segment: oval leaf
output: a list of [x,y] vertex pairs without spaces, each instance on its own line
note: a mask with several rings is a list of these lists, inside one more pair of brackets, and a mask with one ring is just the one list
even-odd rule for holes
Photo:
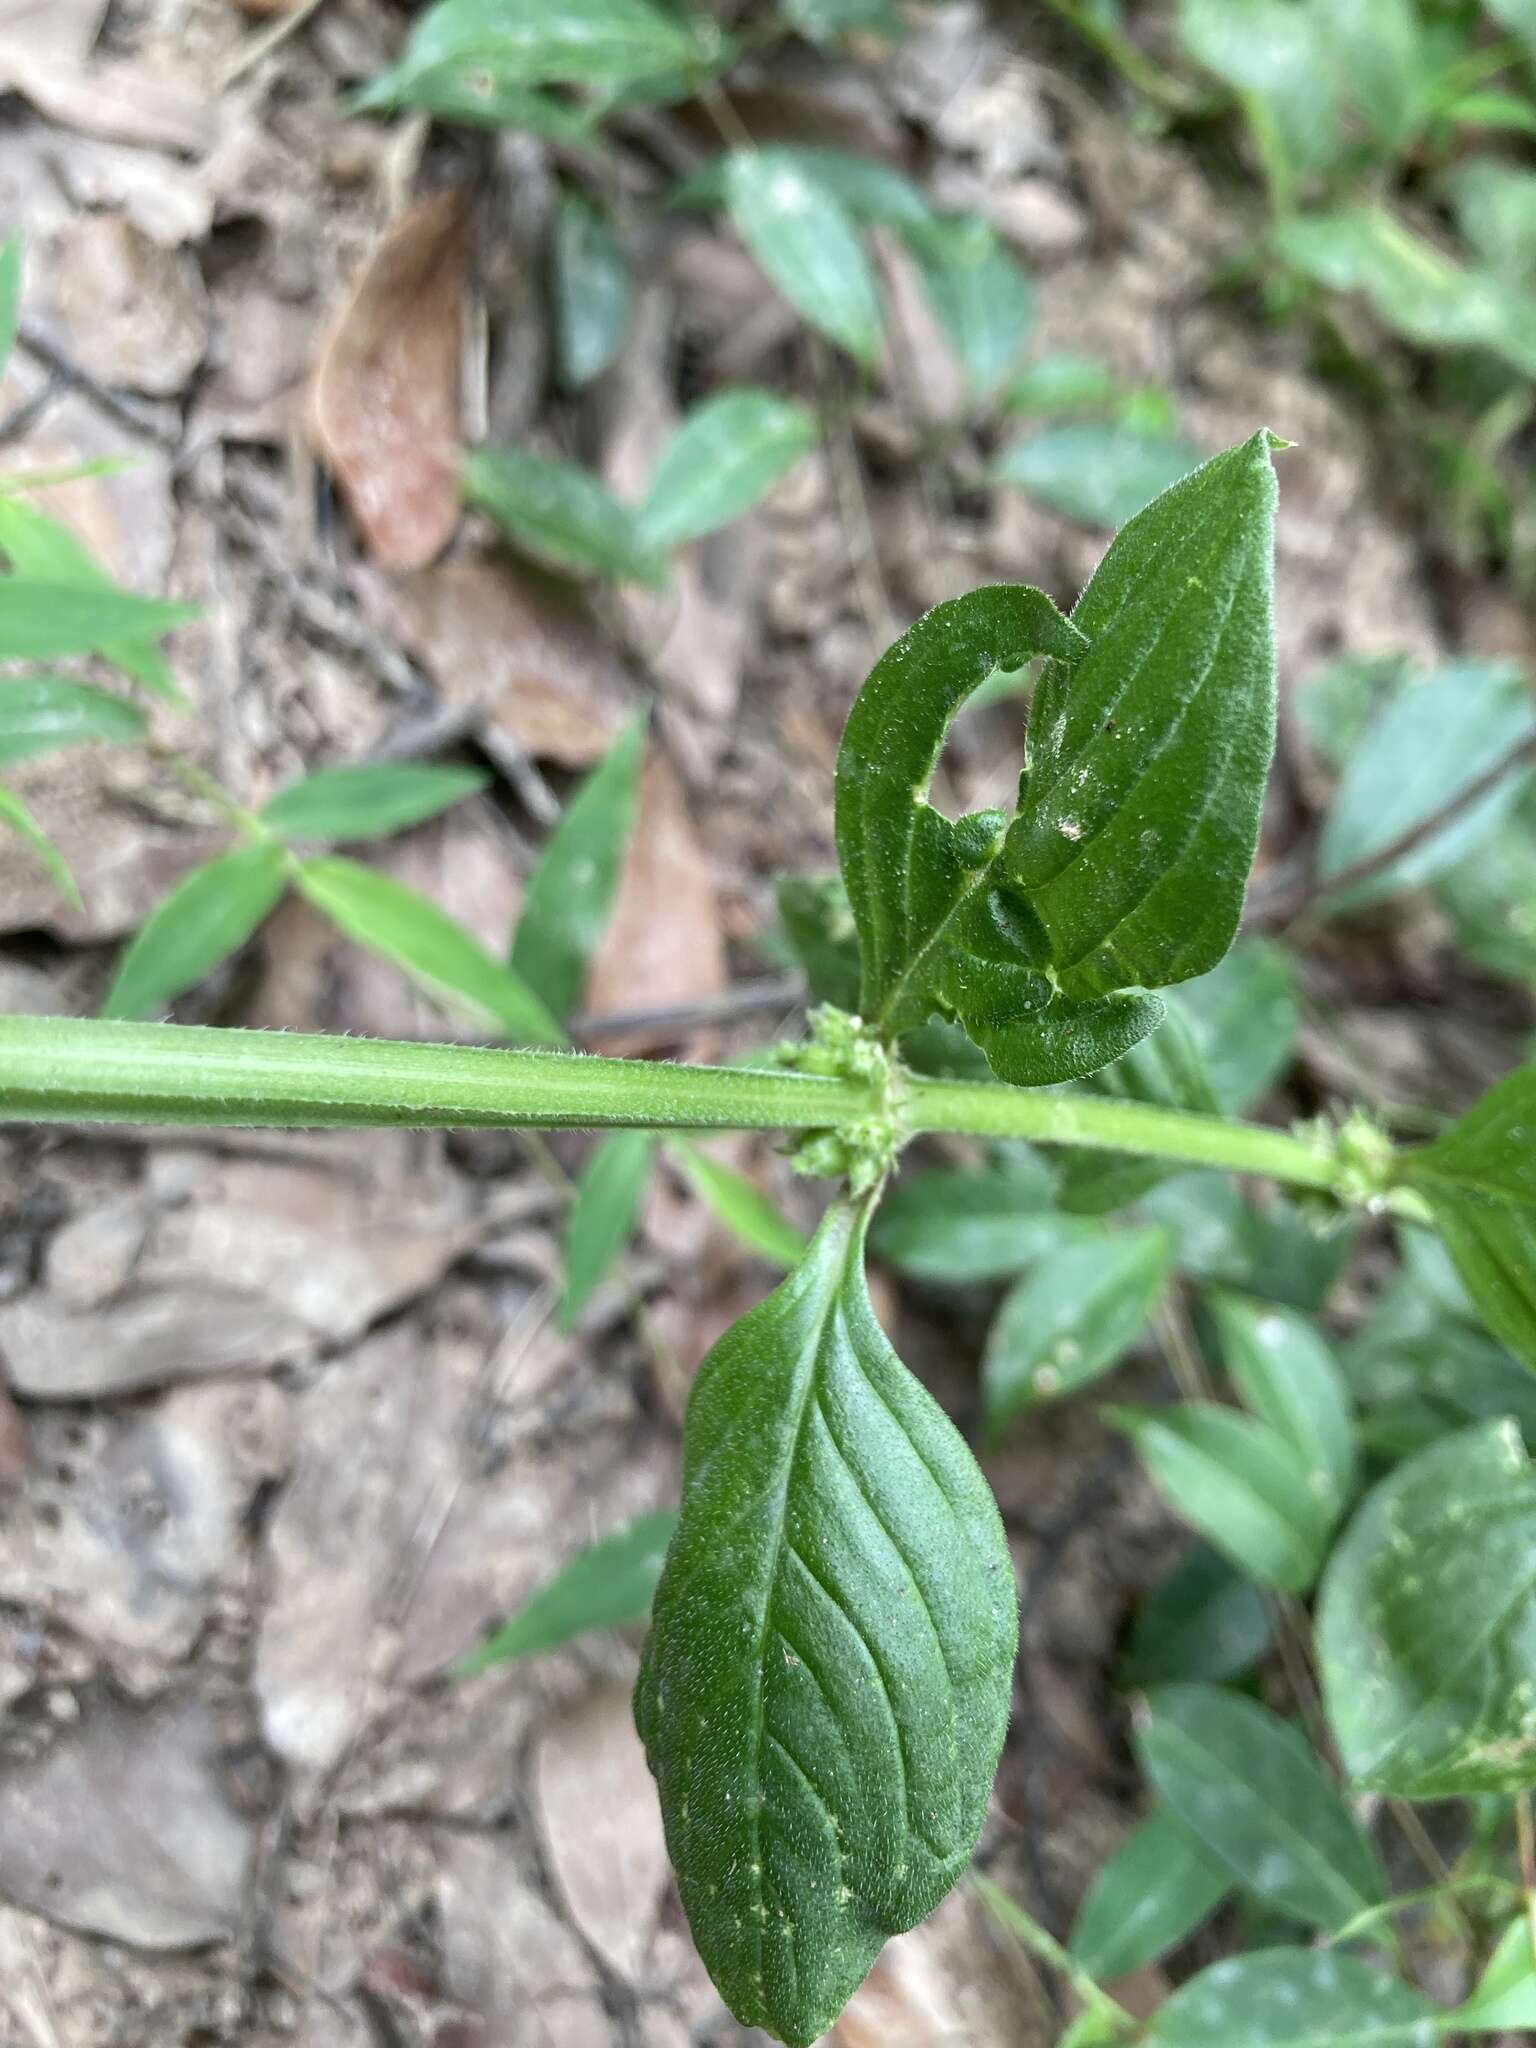
[[556,214],[551,243],[551,266],[558,368],[562,383],[570,390],[580,390],[607,369],[618,354],[629,325],[633,293],[630,270],[622,248],[604,218],[579,195],[565,193]]
[[907,239],[917,256],[924,292],[961,365],[971,398],[981,400],[993,394],[1017,366],[1035,317],[1035,292],[1027,275],[990,224],[978,216],[954,216],[907,228]]
[[797,1271],[718,1342],[696,1379],[687,1425],[681,1522],[659,1587],[636,1699],[637,1719],[659,1787],[669,1847],[697,1947],[736,2017],[804,2048],[830,2026],[889,1936],[911,1927],[937,1904],[964,1869],[986,1808],[1007,1719],[1017,1620],[1014,1580],[1000,1519],[979,1471],[947,1418],[896,1358],[872,1314],[862,1274],[863,1211],[834,1206]]
[[614,498],[597,477],[575,465],[509,448],[485,448],[468,454],[461,469],[465,499],[487,511],[516,543],[537,559],[567,573],[656,582],[659,574],[656,559],[644,548],[632,514]]
[[1300,1593],[1311,1586],[1326,1553],[1331,1517],[1311,1485],[1309,1469],[1301,1456],[1266,1424],[1222,1406],[1192,1402],[1157,1408],[1113,1408],[1108,1416],[1130,1435],[1152,1479],[1176,1512],[1241,1569],[1263,1583]]
[[1334,1517],[1341,1513],[1352,1489],[1355,1463],[1355,1426],[1348,1386],[1331,1349],[1307,1318],[1291,1310],[1229,1295],[1217,1297],[1211,1305],[1228,1371],[1245,1405],[1297,1451],[1306,1464],[1312,1488]]
[[594,1629],[617,1627],[642,1619],[649,1611],[667,1547],[678,1523],[675,1509],[643,1516],[578,1553],[477,1649],[454,1666],[451,1675],[462,1680],[509,1661],[556,1647]]
[[1051,427],[1013,444],[1001,456],[993,472],[998,481],[1015,484],[1050,507],[1088,526],[1111,529],[1127,524],[1160,494],[1198,467],[1199,452],[1176,437],[1117,424],[1082,422]]
[[1036,1154],[1013,1154],[985,1169],[941,1168],[899,1179],[878,1210],[871,1234],[871,1250],[881,1260],[916,1278],[943,1284],[965,1284],[1012,1277],[1093,1227],[1075,1223],[1055,1211],[1052,1175]]
[[92,740],[121,743],[143,737],[145,718],[134,706],[105,692],[58,676],[40,674],[0,680],[0,766],[61,747]]
[[1374,1851],[1300,1732],[1255,1700],[1214,1687],[1185,1685],[1162,1688],[1149,1695],[1147,1717],[1136,1736],[1137,1755],[1160,1800],[1242,1887],[1294,1918],[1332,1933],[1383,1899],[1383,1884]]
[[1074,1959],[1092,1977],[1102,1982],[1116,1979],[1160,1958],[1180,1943],[1215,1910],[1232,1888],[1232,1876],[1225,1864],[1214,1858],[1191,1832],[1166,1811],[1156,1811],[1134,1828],[1095,1876],[1073,1926],[1069,1946]]
[[1412,1458],[1373,1491],[1337,1546],[1325,1578],[1318,1611],[1318,1648],[1327,1709],[1348,1773],[1358,1783],[1415,1800],[1524,1789],[1536,1784],[1536,1479],[1514,1423],[1500,1422],[1459,1433]]
[[270,844],[243,847],[201,866],[183,879],[159,905],[123,951],[100,1013],[109,1018],[142,1019],[160,1013],[248,940],[273,909],[286,888],[287,872],[281,849]]
[[725,190],[732,221],[763,270],[807,323],[845,349],[859,364],[873,369],[882,350],[883,324],[879,295],[869,259],[847,210],[793,152],[766,149],[737,152],[726,165]]
[[488,778],[477,770],[432,765],[377,763],[352,765],[318,771],[279,792],[260,811],[262,822],[280,839],[356,842],[385,836],[426,820],[486,786]]
[[1258,1588],[1215,1550],[1199,1543],[1141,1601],[1128,1636],[1120,1677],[1123,1684],[1145,1686],[1189,1680],[1211,1682],[1238,1677],[1253,1667],[1268,1648],[1274,1632],[1270,1605]]
[[1112,1369],[1144,1328],[1161,1292],[1172,1263],[1172,1240],[1165,1231],[1153,1228],[1112,1235],[1100,1232],[1043,1257],[1006,1297],[989,1334],[982,1370],[983,1409],[988,1433],[994,1438],[1008,1422],[1039,1402],[1076,1391]]
[[567,1331],[573,1328],[584,1306],[627,1246],[633,1234],[650,1169],[654,1140],[648,1132],[623,1129],[604,1138],[591,1150],[578,1181],[568,1221],[565,1249],[566,1284],[561,1309],[561,1325]]
[[556,8],[541,0],[440,0],[416,20],[399,64],[372,82],[355,104],[369,109],[416,104],[416,87],[448,71],[482,73],[488,95],[509,87],[564,83],[616,86],[697,64],[702,53],[681,24],[647,0],[565,0]]
[[1435,2048],[1443,2016],[1414,1989],[1348,1956],[1324,1950],[1276,1949],[1230,1959],[1207,1968],[1181,1987],[1155,2014],[1147,2041],[1161,2048],[1305,2048]]
[[638,520],[644,544],[662,553],[731,523],[757,503],[817,439],[816,419],[806,408],[762,390],[744,389],[722,393],[693,410],[685,419],[663,453]]
[[467,930],[430,901],[382,872],[338,856],[306,860],[299,869],[298,883],[304,896],[346,935],[396,963],[435,1000],[475,1013],[508,1039],[549,1044],[564,1042],[564,1033],[537,996],[522,979],[487,953]]

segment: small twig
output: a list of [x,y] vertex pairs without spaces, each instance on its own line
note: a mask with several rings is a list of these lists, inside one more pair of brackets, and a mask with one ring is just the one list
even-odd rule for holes
[[585,1014],[574,1019],[570,1027],[573,1038],[591,1040],[611,1035],[650,1032],[660,1039],[709,1025],[730,1022],[754,1015],[794,1009],[806,1002],[806,989],[799,976],[783,976],[739,984],[717,995],[689,1004],[621,1012]]
[[324,0],[298,0],[298,4],[247,39],[234,54],[218,79],[218,89],[222,94],[300,29],[324,5]]

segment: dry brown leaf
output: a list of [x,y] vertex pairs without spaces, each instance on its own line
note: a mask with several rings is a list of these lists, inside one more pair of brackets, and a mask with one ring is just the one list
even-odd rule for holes
[[[643,1007],[669,1008],[709,999],[725,990],[727,974],[719,905],[712,871],[687,810],[678,777],[665,756],[653,747],[641,777],[637,808],[612,915],[589,970],[585,1007],[593,1016]],[[628,1031],[592,1040],[594,1049],[615,1053],[632,1052],[655,1043],[653,1033]]]
[[317,448],[341,487],[373,558],[386,568],[419,569],[440,553],[451,537],[459,516],[460,372],[464,291],[473,246],[468,195],[456,189],[438,192],[419,202],[393,226],[368,261],[331,333],[316,370],[309,421]]
[[414,576],[401,593],[399,633],[448,702],[475,705],[488,726],[524,754],[576,770],[590,766],[605,752],[632,709],[632,686],[627,669],[602,636],[581,599],[538,572],[487,561],[451,561]]

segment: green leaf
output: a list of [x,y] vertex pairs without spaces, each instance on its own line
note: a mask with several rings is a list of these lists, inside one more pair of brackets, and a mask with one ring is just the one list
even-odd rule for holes
[[16,678],[0,678],[0,766],[58,748],[92,740],[121,743],[141,738],[146,727],[143,715],[132,705],[108,693],[56,675],[34,674]]
[[1433,2048],[1444,2017],[1412,1987],[1332,1950],[1274,1949],[1217,1962],[1186,1982],[1157,2010],[1148,2037],[1149,2048],[1302,2048]]
[[1245,1114],[1286,1071],[1293,1055],[1300,1019],[1295,973],[1289,956],[1281,945],[1261,940],[1240,940],[1213,970],[1181,985],[1176,1008],[1193,1028],[1202,1054],[1208,1084],[1220,1110],[1229,1115]]
[[[837,201],[860,224],[901,229],[930,222],[935,216],[918,186],[883,162],[828,147],[813,145],[779,145],[774,152],[779,159],[788,159],[804,176]],[[724,162],[716,198],[723,196]]]
[[1325,168],[1337,155],[1339,139],[1337,96],[1327,44],[1326,7],[1313,7],[1308,0],[1179,0],[1177,23],[1179,38],[1189,56],[1242,95],[1264,155],[1277,154],[1286,170],[1305,175]]
[[664,451],[637,519],[643,544],[660,554],[729,524],[752,508],[817,440],[816,417],[804,407],[763,390],[744,388],[718,394],[689,413]]
[[341,857],[329,856],[303,861],[296,876],[303,895],[344,934],[396,963],[435,1001],[472,1013],[509,1040],[549,1044],[562,1043],[565,1035],[538,996],[518,975],[488,954],[465,928],[420,894],[379,871]]
[[895,37],[903,33],[903,21],[889,0],[783,0],[782,11],[786,19],[807,39],[820,44],[857,31]]
[[1319,1309],[1351,1256],[1357,1226],[1351,1217],[1320,1217],[1314,1208],[1303,1209],[1276,1194],[1261,1214],[1226,1174],[1197,1172],[1181,1174],[1151,1190],[1141,1203],[1143,1212],[1169,1229],[1175,1240],[1177,1266],[1185,1275],[1204,1284],[1231,1287],[1313,1312]]
[[1095,414],[1111,407],[1119,394],[1119,385],[1109,367],[1099,359],[1071,353],[1058,353],[1040,358],[1016,375],[1002,401],[1008,411],[1047,417],[1062,417],[1082,413]]
[[663,1510],[637,1518],[573,1556],[480,1646],[453,1666],[451,1676],[464,1680],[506,1662],[554,1648],[592,1630],[617,1627],[643,1619],[648,1614],[667,1548],[678,1523],[675,1510]]
[[191,871],[160,903],[124,949],[101,1007],[104,1018],[141,1019],[158,1015],[248,941],[280,900],[288,880],[283,853],[275,846],[263,844],[238,848]]
[[995,812],[954,823],[923,801],[950,723],[968,696],[998,668],[1017,668],[1040,653],[1055,653],[1071,664],[1086,643],[1042,593],[1026,586],[991,586],[934,608],[897,640],[872,669],[845,724],[836,775],[836,835],[841,867],[860,940],[863,969],[861,1013],[890,1035],[923,1022],[936,1006],[957,1013],[970,1029],[972,1015],[1004,1014],[1034,1016],[1054,995],[1027,907],[993,883],[1004,820]]
[[1137,1759],[1161,1801],[1242,1887],[1297,1920],[1332,1933],[1384,1898],[1383,1881],[1374,1850],[1300,1731],[1255,1700],[1215,1687],[1182,1684],[1153,1691],[1136,1737]]
[[1536,63],[1536,0],[1485,0],[1488,13],[1508,28],[1523,42],[1532,61]]
[[573,1329],[583,1308],[624,1250],[632,1236],[651,1165],[654,1140],[650,1133],[623,1129],[606,1136],[593,1147],[582,1170],[568,1220],[565,1253],[566,1284],[561,1309],[562,1328]]
[[59,889],[77,909],[82,906],[79,892],[64,858],[20,798],[6,786],[0,784],[0,827],[8,827],[24,840],[44,866]]
[[[1205,1063],[1201,1040],[1176,997],[1159,1027],[1123,1058],[1094,1076],[1088,1085],[1092,1091],[1118,1099],[1148,1103],[1211,1115],[1219,1110]],[[1059,1198],[1064,1209],[1081,1214],[1104,1214],[1137,1200],[1170,1173],[1167,1163],[1114,1152],[1069,1151],[1063,1166]]]
[[1320,15],[1325,35],[1331,43],[1348,96],[1363,117],[1375,141],[1386,151],[1397,152],[1411,140],[1425,120],[1436,79],[1414,0],[1328,0]]
[[768,277],[808,324],[837,344],[868,370],[877,365],[883,342],[883,321],[878,290],[868,256],[845,206],[789,152],[771,149],[739,151],[728,160],[725,173],[726,199],[733,224]]
[[616,500],[596,476],[576,465],[510,448],[482,448],[465,456],[461,476],[466,501],[487,511],[517,545],[537,559],[567,573],[655,583],[660,579],[660,565],[644,544],[633,514]]
[[1335,1518],[1343,1511],[1354,1485],[1356,1432],[1348,1384],[1328,1344],[1307,1318],[1290,1309],[1223,1294],[1210,1302],[1227,1369],[1245,1405],[1297,1451],[1305,1463],[1313,1490]]
[[23,238],[19,231],[12,233],[0,246],[0,376],[5,371],[15,342],[19,321],[23,258]]
[[701,1199],[723,1225],[747,1247],[772,1264],[792,1268],[806,1252],[807,1240],[753,1181],[689,1143],[675,1140],[670,1149],[680,1168]]
[[1121,1683],[1141,1687],[1184,1680],[1217,1681],[1243,1676],[1264,1655],[1273,1637],[1272,1610],[1257,1587],[1210,1547],[1198,1542],[1141,1602],[1127,1638]]
[[989,1334],[982,1370],[983,1409],[988,1436],[994,1439],[1008,1423],[1038,1403],[1080,1390],[1113,1369],[1142,1331],[1160,1295],[1171,1265],[1171,1241],[1164,1231],[1154,1228],[1089,1237],[1042,1257],[1005,1298]]
[[1199,452],[1175,436],[1114,423],[1068,422],[1010,444],[992,471],[998,481],[1018,485],[1046,505],[1086,525],[1108,529],[1124,526],[1163,492],[1199,467]]
[[1436,1142],[1400,1155],[1399,1178],[1425,1196],[1465,1287],[1488,1328],[1510,1351],[1536,1370],[1536,1063],[1507,1076]]
[[1275,734],[1275,663],[1271,603],[1274,484],[1270,436],[1261,432],[1174,486],[1123,529],[1110,547],[1072,616],[1091,644],[1078,663],[1048,663],[1033,701],[1025,791],[1004,852],[1004,865],[1047,935],[1062,994],[1077,1001],[1136,986],[1158,988],[1210,971],[1229,949],[1240,916]]
[[[126,598],[108,573],[70,529],[34,505],[13,496],[0,496],[0,551],[17,577],[41,583],[83,588]],[[103,640],[87,649],[63,649],[59,652],[98,651],[122,672],[168,702],[184,705],[185,697],[156,641],[169,627],[162,620],[124,640]],[[179,610],[171,625],[196,615],[189,610]]]
[[574,106],[551,93],[509,82],[496,68],[462,60],[403,76],[388,71],[343,103],[347,112],[384,111],[399,105],[414,108],[443,122],[474,127],[522,130],[579,150],[594,150],[594,133],[602,102]]
[[[109,650],[123,642],[164,634],[196,616],[189,607],[135,597],[110,587],[96,588],[66,581],[38,581],[16,574],[0,577],[0,661],[50,659],[69,654],[103,653],[116,660]],[[16,500],[0,500],[0,506],[13,510]]]
[[991,225],[979,216],[961,215],[934,219],[906,228],[907,239],[916,256],[924,292],[936,319],[954,348],[973,401],[989,398],[1017,367],[1035,319],[1035,292],[1028,276]]
[[556,212],[551,239],[551,279],[559,378],[567,390],[580,390],[600,375],[615,361],[630,324],[633,294],[631,272],[623,250],[604,217],[587,200],[566,191]]
[[271,832],[285,841],[357,842],[383,837],[429,819],[486,786],[488,778],[477,770],[424,764],[362,763],[317,771],[280,791],[262,809],[259,816]]
[[1536,282],[1536,175],[1483,152],[1465,157],[1445,174],[1444,187],[1454,206],[1461,233],[1478,257],[1491,269],[1527,287]]
[[[1505,665],[1468,661],[1401,689],[1372,723],[1346,771],[1326,821],[1319,848],[1317,874],[1323,885],[1384,850],[1402,835],[1428,822],[1536,731],[1536,704],[1522,673]],[[1417,886],[1444,872],[1496,831],[1510,817],[1530,779],[1513,775],[1377,874],[1326,894],[1325,905],[1332,912],[1358,908],[1401,889]]]
[[985,1812],[1006,1723],[1017,1628],[1015,1585],[1000,1519],[984,1481],[952,1424],[896,1358],[874,1317],[863,1280],[863,1208],[834,1205],[797,1271],[718,1342],[696,1379],[687,1423],[681,1521],[657,1595],[636,1698],[637,1721],[657,1778],[669,1847],[697,1948],[736,2018],[804,2048],[830,2026],[888,1938],[922,1920],[963,1873]]
[[1290,1444],[1265,1423],[1217,1404],[1189,1402],[1161,1408],[1109,1408],[1106,1415],[1131,1437],[1154,1483],[1175,1511],[1242,1570],[1260,1582],[1299,1593],[1308,1589],[1326,1556],[1331,1517],[1313,1489],[1306,1464]]
[[644,714],[632,719],[569,801],[529,878],[511,952],[512,968],[558,1019],[567,1020],[580,1002],[590,959],[606,928],[618,886],[624,853],[633,826],[646,734]]
[[557,9],[540,0],[441,0],[414,21],[401,61],[370,84],[354,105],[372,109],[416,104],[419,85],[451,72],[482,74],[487,97],[508,88],[567,83],[615,86],[698,64],[703,53],[683,25],[646,0],[564,0]]
[[1463,952],[1497,974],[1519,982],[1536,984],[1536,802],[1529,791],[1513,815],[1489,840],[1438,878],[1436,892],[1455,925],[1457,942]]
[[780,876],[775,885],[777,910],[790,948],[805,972],[811,1000],[856,1012],[860,993],[860,964],[856,929],[847,894],[840,877]]
[[1178,1945],[1219,1906],[1232,1887],[1231,1871],[1202,1847],[1197,1837],[1167,1812],[1158,1809],[1134,1827],[1095,1875],[1072,1928],[1069,1950],[1081,1967],[1097,1981],[1111,1981],[1156,1961]]
[[1447,2018],[1446,2026],[1453,2033],[1502,2033],[1536,2029],[1536,1960],[1533,1956],[1532,1924],[1528,1916],[1521,1916],[1507,1928],[1470,1998]]
[[1336,1548],[1323,1583],[1317,1618],[1320,1668],[1328,1713],[1346,1769],[1355,1783],[1414,1800],[1522,1790],[1536,1785],[1536,1476],[1512,1421],[1479,1426],[1438,1443],[1401,1466],[1371,1493]]
[[1094,1244],[1102,1241],[1094,1227],[1061,1215],[1054,1206],[1054,1184],[1050,1172],[1034,1154],[1012,1155],[985,1169],[941,1168],[900,1178],[877,1212],[870,1238],[873,1255],[911,1277],[942,1284],[963,1285],[1013,1276],[1091,1232]]

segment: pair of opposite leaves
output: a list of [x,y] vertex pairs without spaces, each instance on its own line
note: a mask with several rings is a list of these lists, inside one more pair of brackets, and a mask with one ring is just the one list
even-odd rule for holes
[[[659,1586],[636,1696],[637,1720],[659,1788],[670,1852],[697,1947],[736,2017],[794,2044],[810,2043],[832,2023],[888,1937],[916,1925],[952,1888],[978,1837],[1007,1723],[1018,1622],[1013,1571],[997,1507],[961,1436],[895,1356],[868,1304],[862,1247],[874,1197],[836,1203],[790,1279],[721,1338],[699,1372],[687,1419],[681,1517]],[[1212,461],[1156,500],[1117,536],[1069,622],[1038,590],[1000,585],[937,607],[876,664],[849,717],[837,768],[836,843],[861,946],[863,1014],[887,1044],[938,1010],[960,1022],[1004,1081],[1033,1086],[1075,1079],[1117,1058],[1156,1026],[1164,1007],[1149,991],[1209,970],[1232,942],[1254,848],[1274,729],[1271,436],[1263,434]],[[1043,656],[1018,811],[948,820],[925,802],[952,717],[987,676]]]

